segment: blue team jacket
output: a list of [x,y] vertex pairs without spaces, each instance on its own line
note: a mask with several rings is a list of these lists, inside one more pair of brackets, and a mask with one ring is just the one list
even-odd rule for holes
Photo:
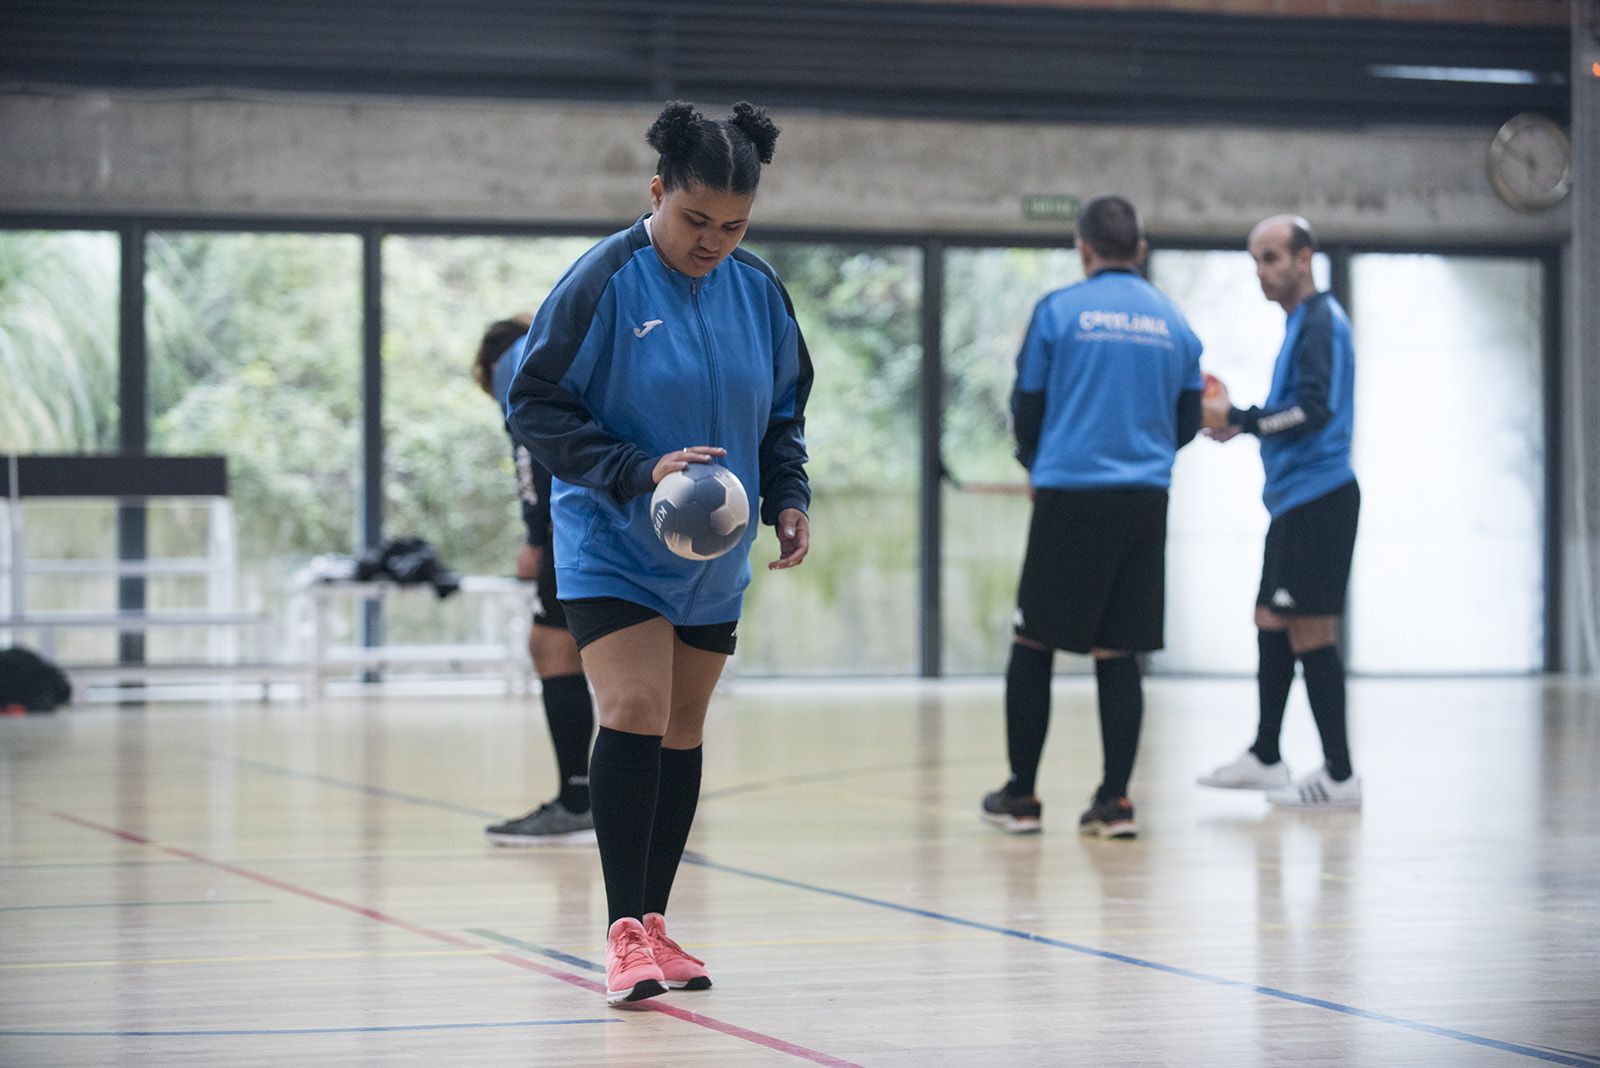
[[1287,316],[1285,337],[1276,360],[1270,392],[1264,408],[1235,409],[1231,421],[1260,436],[1262,461],[1265,468],[1264,503],[1273,518],[1336,490],[1356,478],[1351,463],[1354,397],[1354,359],[1351,327],[1346,313],[1331,293],[1319,292],[1298,306]]
[[1011,407],[1020,457],[1035,487],[1074,490],[1126,487],[1169,488],[1179,433],[1177,407],[1182,392],[1201,390],[1203,383],[1199,362],[1203,346],[1171,299],[1129,269],[1112,268],[1045,296],[1037,305],[1019,356]]
[[788,295],[768,264],[740,249],[700,280],[669,269],[655,254],[642,219],[599,243],[570,267],[537,313],[523,344],[507,401],[508,429],[551,473],[555,560],[562,598],[617,597],[650,607],[678,626],[736,621],[751,574],[748,557],[758,524],[752,521],[741,546],[712,562],[689,561],[670,553],[653,532],[649,511],[653,464],[660,455],[695,444],[726,447],[723,463],[741,480],[764,522],[771,524],[785,507],[808,509],[811,496],[805,472],[804,409],[812,378],[810,361]]

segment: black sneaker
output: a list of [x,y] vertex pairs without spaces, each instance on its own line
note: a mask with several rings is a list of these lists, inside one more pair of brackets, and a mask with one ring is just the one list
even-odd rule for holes
[[1005,787],[984,796],[981,808],[981,818],[986,822],[1012,834],[1040,833],[1041,827],[1042,805],[1036,795],[1020,795],[1011,793],[1009,781]]
[[1098,800],[1098,794],[1091,797],[1091,806],[1080,816],[1079,827],[1080,834],[1110,838],[1127,839],[1137,837],[1137,829],[1134,819],[1134,807],[1125,796],[1107,802]]
[[499,846],[526,846],[578,840],[589,840],[593,838],[593,817],[590,811],[579,813],[570,811],[553,799],[524,816],[486,827],[485,834]]

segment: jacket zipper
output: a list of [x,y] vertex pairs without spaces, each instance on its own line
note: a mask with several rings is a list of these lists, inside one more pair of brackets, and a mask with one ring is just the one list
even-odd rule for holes
[[701,332],[711,389],[710,393],[711,409],[711,428],[712,440],[706,444],[717,445],[719,436],[719,412],[718,397],[720,386],[711,338],[698,297],[698,279],[691,280],[691,300]]
[[[710,332],[705,320],[702,307],[698,298],[699,279],[691,279],[691,300],[702,339],[710,385],[711,423],[711,440],[706,444],[717,445],[719,438],[719,408],[718,401],[719,383]],[[684,609],[686,615],[691,613],[700,588],[710,572],[710,566],[703,568],[691,585]]]

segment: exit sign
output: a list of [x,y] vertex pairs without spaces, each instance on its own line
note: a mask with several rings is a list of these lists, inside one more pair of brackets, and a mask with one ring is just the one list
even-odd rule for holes
[[1052,221],[1075,222],[1081,207],[1080,197],[1060,194],[1041,194],[1039,195],[1027,195],[1022,198],[1022,212],[1024,220],[1033,221]]

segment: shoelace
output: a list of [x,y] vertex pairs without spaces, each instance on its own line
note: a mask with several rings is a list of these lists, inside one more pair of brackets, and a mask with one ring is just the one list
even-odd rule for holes
[[[618,956],[620,967],[625,970],[653,960],[649,939],[641,934],[630,930],[621,936]],[[643,961],[636,959],[641,953],[647,959]]]
[[665,954],[680,957],[698,965],[704,965],[703,961],[687,953],[677,943],[664,933],[652,936],[652,941],[656,944],[657,952],[655,957],[659,960],[665,950]]

